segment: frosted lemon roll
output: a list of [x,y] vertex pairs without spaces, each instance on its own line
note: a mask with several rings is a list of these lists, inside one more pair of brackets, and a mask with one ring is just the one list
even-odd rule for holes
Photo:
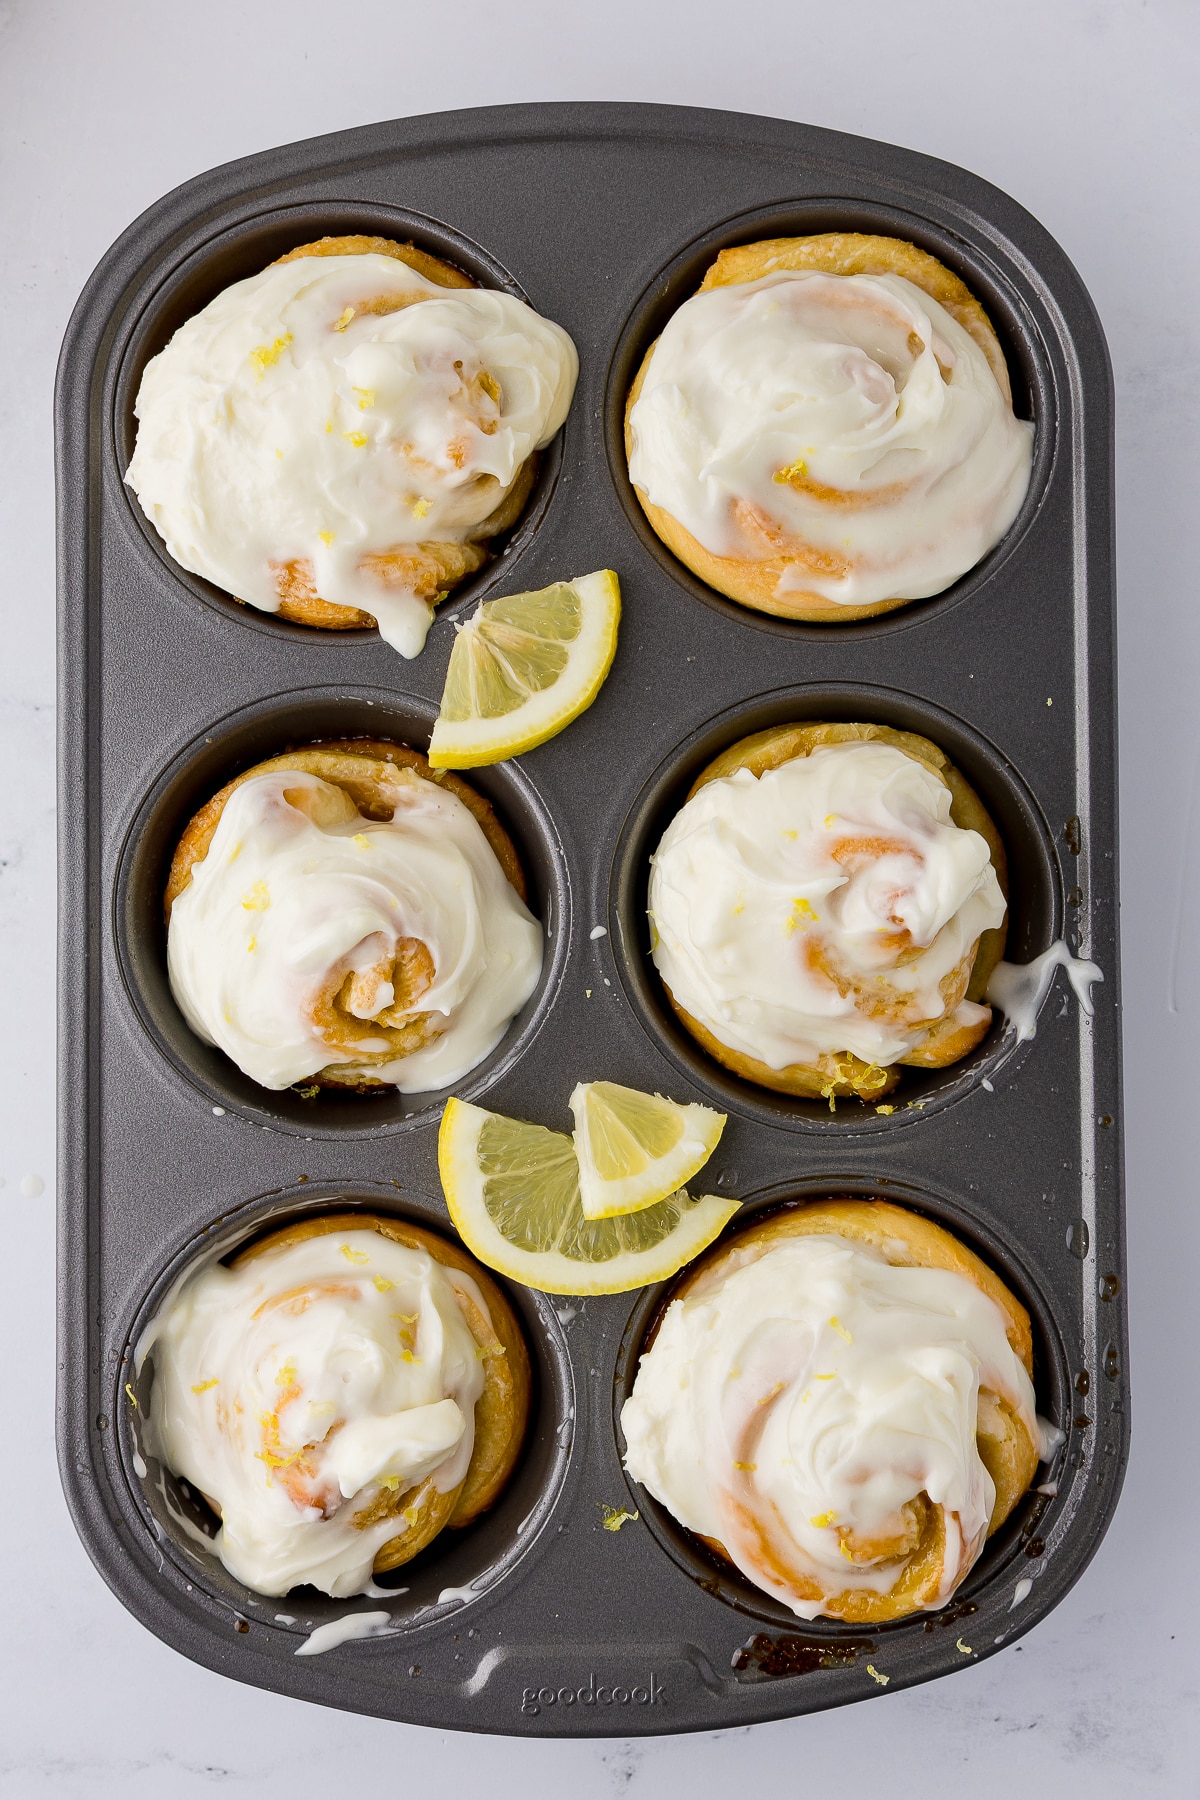
[[[882,258],[858,260],[886,271],[890,261],[911,273],[835,273],[820,267],[786,267],[788,240],[771,256],[772,245],[753,246],[673,315],[642,366],[628,415],[629,471],[656,530],[701,577],[736,599],[768,611],[808,618],[841,619],[939,593],[975,565],[1012,525],[1031,478],[1033,427],[1014,417],[1003,358],[977,303],[966,325],[919,284],[929,265],[971,301],[956,277],[910,246],[895,244],[907,256],[887,257],[888,240],[836,240],[885,246]],[[827,266],[845,268],[847,259],[831,257]]]
[[[536,985],[542,961],[542,933],[462,794],[415,772],[372,757],[319,749],[283,757],[238,780],[197,817],[177,852],[168,899],[168,968],[171,990],[190,1027],[263,1087],[278,1090],[314,1077],[326,1085],[390,1084],[407,1093],[443,1088],[463,1077],[493,1048]],[[488,808],[484,823],[500,831]]]
[[137,1346],[138,1363],[154,1358],[145,1448],[205,1497],[222,1519],[213,1547],[233,1576],[261,1594],[281,1595],[302,1582],[339,1597],[364,1591],[374,1571],[406,1562],[446,1524],[460,1524],[493,1499],[519,1451],[528,1387],[523,1347],[511,1318],[492,1319],[504,1302],[480,1271],[469,1272],[469,1260],[415,1228],[345,1216],[287,1229],[230,1268],[218,1262],[185,1279]]
[[940,1228],[890,1205],[847,1201],[821,1204],[743,1234],[692,1277],[668,1308],[621,1413],[627,1468],[684,1526],[705,1538],[752,1582],[805,1619],[823,1615],[872,1622],[945,1604],[977,1558],[987,1536],[1010,1512],[1058,1436],[1035,1416],[1028,1316],[992,1273]]
[[653,856],[648,893],[654,962],[684,1023],[719,1060],[764,1085],[831,1098],[846,1091],[878,1099],[894,1082],[897,1062],[939,1066],[963,1056],[987,1030],[991,1010],[967,995],[987,979],[975,960],[981,937],[1003,925],[1006,905],[995,865],[1003,853],[979,801],[929,740],[876,726],[779,727],[736,745],[713,765],[668,827]]
[[484,540],[514,523],[532,480],[531,457],[555,435],[567,415],[577,375],[577,355],[567,332],[509,294],[476,288],[450,267],[382,240],[346,239],[310,246],[225,290],[180,328],[144,372],[136,404],[138,439],[126,478],[176,561],[251,606],[327,627],[377,622],[383,637],[407,658],[422,650],[436,599],[486,560]]

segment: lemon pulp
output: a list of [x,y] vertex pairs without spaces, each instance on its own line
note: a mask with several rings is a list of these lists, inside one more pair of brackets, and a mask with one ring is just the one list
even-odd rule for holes
[[504,1117],[453,1099],[447,1103],[439,1136],[439,1167],[452,1220],[468,1248],[485,1264],[527,1285],[549,1292],[592,1294],[619,1292],[668,1277],[710,1243],[737,1209],[737,1202],[708,1197],[695,1201],[680,1190],[633,1214],[590,1220],[584,1216],[580,1197],[579,1165],[570,1136]]
[[456,634],[429,754],[434,767],[471,767],[506,759],[542,744],[583,712],[599,692],[615,654],[620,606],[619,585],[614,572],[605,570],[538,591],[484,602]]
[[699,1105],[682,1106],[665,1098],[605,1081],[576,1086],[570,1102],[575,1121],[574,1143],[579,1160],[582,1208],[588,1219],[604,1219],[650,1207],[684,1186],[708,1159],[719,1140],[726,1116]]

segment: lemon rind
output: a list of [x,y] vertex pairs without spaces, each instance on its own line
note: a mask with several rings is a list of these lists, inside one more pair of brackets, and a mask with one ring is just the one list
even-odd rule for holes
[[[584,1217],[590,1221],[625,1216],[655,1205],[683,1187],[708,1161],[720,1140],[727,1116],[697,1103],[677,1105],[678,1114],[683,1122],[685,1135],[680,1145],[662,1163],[670,1163],[669,1179],[659,1173],[660,1163],[654,1163],[643,1174],[610,1181],[595,1175],[580,1151],[582,1135],[577,1121],[573,1136],[580,1172],[580,1194]],[[706,1140],[702,1127],[710,1121],[711,1143]],[[602,1205],[596,1205],[597,1194],[605,1197]],[[570,1103],[573,1114],[575,1096],[573,1092]]]
[[[552,686],[533,696],[514,712],[495,720],[473,719],[451,722],[439,718],[433,730],[427,758],[433,768],[459,769],[485,766],[517,756],[545,743],[581,715],[593,703],[609,673],[616,652],[621,608],[619,582],[614,570],[601,570],[571,581],[582,602],[582,626],[563,675]],[[563,687],[574,665],[588,670],[586,680],[563,696]],[[602,648],[602,658],[588,666],[589,653]],[[522,728],[514,734],[511,722],[524,721]]]
[[[475,1155],[482,1126],[491,1115],[487,1110],[453,1098],[446,1105],[439,1130],[438,1157],[443,1190],[453,1224],[467,1249],[490,1269],[522,1285],[545,1293],[589,1297],[625,1292],[669,1279],[710,1245],[739,1208],[740,1202],[709,1195],[692,1202],[693,1210],[652,1252],[627,1252],[602,1264],[578,1263],[556,1251],[520,1252],[493,1224],[482,1201],[482,1180]],[[589,1268],[597,1271],[595,1280],[580,1279]]]

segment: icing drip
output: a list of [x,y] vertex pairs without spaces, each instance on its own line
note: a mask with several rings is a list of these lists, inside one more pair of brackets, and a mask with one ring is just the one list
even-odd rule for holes
[[987,1000],[1000,1009],[1015,1029],[1018,1043],[1035,1037],[1037,1015],[1052,982],[1055,968],[1063,967],[1084,1013],[1092,1014],[1091,987],[1105,978],[1097,963],[1073,957],[1063,940],[1059,940],[1025,966],[1000,962],[989,979]]
[[297,1656],[310,1656],[325,1653],[347,1642],[387,1634],[391,1625],[391,1616],[383,1611],[360,1611],[345,1615],[315,1628],[293,1653]]

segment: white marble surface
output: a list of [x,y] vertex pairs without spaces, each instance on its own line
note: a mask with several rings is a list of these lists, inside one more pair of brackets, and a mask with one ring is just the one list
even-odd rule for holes
[[[1197,561],[1200,380],[1195,191],[1199,10],[1188,0],[826,0],[508,0],[358,0],[346,7],[319,0],[0,0],[0,501],[6,653],[0,660],[0,947],[7,1026],[0,1039],[3,1392],[4,1630],[0,1637],[0,1794],[106,1800],[253,1793],[416,1791],[439,1777],[504,1799],[567,1784],[575,1797],[763,1792],[1007,1795],[1013,1783],[1068,1800],[1200,1795],[1200,1739],[1194,1621],[1197,1599],[1195,1335],[1198,1229],[1191,1112],[1200,998]],[[76,293],[110,240],[158,194],[210,165],[291,139],[410,112],[543,97],[664,100],[778,114],[890,140],[965,164],[1012,192],[1059,237],[1091,288],[1110,337],[1118,390],[1127,1129],[1135,1414],[1134,1455],[1117,1521],[1074,1594],[1018,1647],[949,1680],[865,1706],[713,1738],[556,1745],[455,1737],[332,1713],[243,1688],[187,1663],[139,1627],[102,1585],[76,1540],[59,1493],[53,1454],[53,514],[50,397],[57,347]]]

